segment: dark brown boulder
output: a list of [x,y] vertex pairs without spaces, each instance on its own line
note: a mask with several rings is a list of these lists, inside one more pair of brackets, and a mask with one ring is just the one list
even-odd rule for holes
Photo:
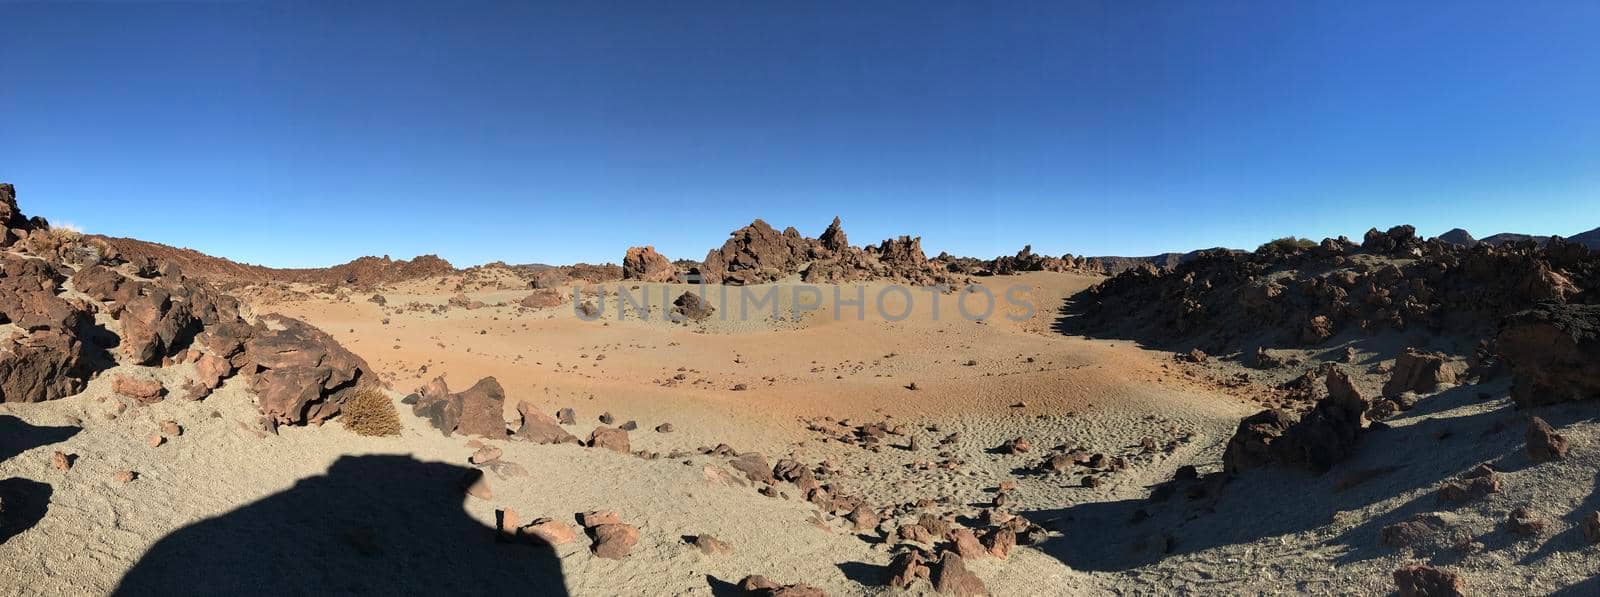
[[803,238],[792,227],[780,233],[759,218],[747,226],[734,231],[720,249],[710,251],[698,271],[703,282],[711,284],[722,283],[744,285],[768,282],[798,272],[799,268],[813,252],[812,247],[817,241]]
[[465,435],[497,439],[506,437],[506,427],[502,413],[504,408],[505,394],[503,389],[494,377],[484,377],[467,390],[457,395],[462,402],[461,414],[456,431]]
[[1393,575],[1400,597],[1465,597],[1464,582],[1457,574],[1427,565],[1417,564],[1403,567],[1394,571]]
[[1553,428],[1542,418],[1535,416],[1530,419],[1529,425],[1525,433],[1526,451],[1530,458],[1535,462],[1546,462],[1565,458],[1568,451],[1568,442],[1565,437],[1555,432]]
[[884,572],[884,583],[892,588],[903,589],[909,589],[917,579],[930,580],[931,576],[931,570],[925,557],[920,551],[913,549],[896,554]]
[[1282,410],[1269,409],[1248,417],[1241,421],[1226,447],[1223,458],[1224,470],[1231,474],[1276,463],[1279,450],[1275,446],[1285,433],[1296,421],[1292,415]]
[[1318,401],[1310,412],[1298,421],[1292,421],[1288,414],[1277,410],[1263,411],[1242,421],[1224,452],[1224,470],[1230,474],[1267,464],[1277,463],[1302,465],[1314,472],[1324,472],[1351,455],[1366,427],[1367,402],[1342,370],[1330,368],[1325,379],[1329,395]]
[[259,410],[280,424],[318,423],[337,415],[343,403],[360,384],[369,382],[371,368],[365,361],[346,349],[325,332],[294,318],[274,314],[261,317],[243,348],[243,360],[248,364],[240,370],[251,375],[251,389],[257,394]]
[[1430,393],[1435,391],[1443,384],[1454,384],[1458,380],[1454,366],[1449,363],[1445,355],[1408,348],[1405,353],[1399,356],[1395,364],[1391,378],[1384,386],[1382,391],[1384,396],[1391,397],[1398,396],[1408,391],[1419,393]]
[[660,283],[673,281],[676,273],[673,263],[667,258],[659,253],[651,246],[628,248],[622,264],[623,279],[651,283]]
[[7,254],[0,254],[0,324],[13,324],[19,329],[0,339],[0,402],[36,402],[56,399],[75,394],[84,388],[90,374],[89,354],[91,349],[80,337],[79,332],[93,323],[92,315],[77,301],[67,301],[56,295],[61,277],[55,267],[41,260],[20,258]]
[[961,556],[953,552],[947,551],[942,553],[941,558],[931,569],[932,581],[936,591],[941,594],[959,597],[974,597],[991,595],[983,581],[967,569]]
[[707,319],[715,312],[715,308],[697,294],[687,291],[674,300],[672,312],[680,317],[697,321]]
[[518,410],[521,415],[521,425],[511,438],[540,444],[563,443],[580,443],[578,439],[563,429],[555,418],[539,410],[531,402],[523,401],[518,404]]
[[1511,396],[1516,405],[1523,408],[1570,401],[1600,398],[1600,338],[1600,305],[1574,305],[1542,304],[1535,308],[1513,315],[1503,324],[1495,343],[1513,376]]

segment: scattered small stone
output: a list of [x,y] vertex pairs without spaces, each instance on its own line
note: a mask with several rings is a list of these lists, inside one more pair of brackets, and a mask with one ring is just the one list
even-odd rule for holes
[[608,412],[606,412],[601,414],[598,418],[599,422],[604,425],[611,425],[614,421],[614,417]]
[[65,472],[69,470],[72,466],[75,456],[56,450],[52,456],[51,464],[54,469]]
[[1526,446],[1526,452],[1533,461],[1542,463],[1565,458],[1568,451],[1568,441],[1554,430],[1547,422],[1540,417],[1535,416],[1530,418],[1530,422],[1525,434]]
[[636,421],[631,420],[626,422],[619,426],[619,429],[626,431],[635,431],[638,427]]
[[552,546],[566,544],[576,539],[576,532],[569,524],[549,518],[537,518],[527,526],[518,529],[519,535],[526,539],[536,540]]
[[561,408],[557,414],[558,423],[565,425],[571,425],[576,424],[576,415],[574,409],[570,408]]
[[670,433],[674,431],[674,426],[670,423],[664,423],[655,427],[655,431],[659,433]]
[[138,473],[130,470],[123,470],[117,472],[113,475],[113,479],[120,483],[125,484],[129,483],[138,478]]
[[165,442],[165,438],[159,434],[153,434],[147,440],[147,444],[152,448],[161,446]]
[[484,445],[477,450],[474,454],[469,457],[469,462],[476,465],[481,465],[499,459],[503,453],[502,449],[498,447],[488,445]]
[[717,539],[713,536],[706,534],[699,534],[693,540],[691,544],[707,555],[721,555],[731,553],[731,546],[724,542]]

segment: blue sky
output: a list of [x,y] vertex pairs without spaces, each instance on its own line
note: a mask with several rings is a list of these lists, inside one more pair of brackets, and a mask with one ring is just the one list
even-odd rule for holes
[[1600,225],[1600,12],[1595,2],[711,2],[534,3],[0,3],[0,179],[16,183],[25,210],[100,233],[149,239],[272,266],[326,265],[366,254],[439,254],[456,263],[618,261],[629,245],[652,244],[671,257],[699,258],[754,217],[816,235],[838,214],[855,245],[901,234],[922,235],[926,250],[989,257],[1031,244],[1047,254],[1139,255],[1223,245],[1249,248],[1275,236],[1360,235],[1367,227],[1411,223],[1430,236],[1460,225],[1480,236],[1506,231],[1571,235]]

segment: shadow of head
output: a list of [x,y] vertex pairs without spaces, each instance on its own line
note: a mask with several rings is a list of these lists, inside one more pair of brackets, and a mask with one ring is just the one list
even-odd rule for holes
[[40,446],[61,442],[77,434],[82,428],[70,426],[56,427],[34,426],[17,417],[9,415],[0,415],[0,463],[21,453]]
[[222,515],[181,528],[160,540],[126,573],[114,594],[122,595],[229,594],[262,595],[348,593],[403,594],[513,593],[566,596],[559,560],[550,545],[496,542],[495,530],[465,514],[459,482],[470,469],[449,464],[419,461],[405,455],[342,456],[324,475],[303,479],[288,489]]

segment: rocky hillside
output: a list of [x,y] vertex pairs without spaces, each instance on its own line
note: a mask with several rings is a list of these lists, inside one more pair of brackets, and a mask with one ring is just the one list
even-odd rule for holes
[[76,394],[102,372],[123,365],[142,367],[141,374],[118,373],[114,383],[117,393],[147,404],[173,396],[200,401],[228,379],[239,375],[257,397],[264,430],[283,424],[319,423],[340,414],[343,403],[359,390],[377,383],[367,363],[316,328],[294,319],[277,315],[254,316],[235,299],[201,279],[187,275],[178,261],[146,257],[128,259],[107,241],[53,229],[42,218],[23,219],[11,185],[0,185],[0,217],[7,225],[0,237],[0,402],[42,402]]
[[1600,256],[1581,245],[1555,239],[1543,246],[1529,243],[1495,246],[1484,243],[1469,247],[1416,237],[1411,226],[1400,226],[1386,232],[1370,231],[1360,245],[1343,238],[1327,239],[1315,248],[1290,252],[1210,252],[1168,271],[1149,266],[1125,272],[1095,287],[1071,306],[1066,326],[1090,335],[1131,338],[1156,346],[1187,349],[1197,347],[1214,354],[1251,353],[1260,346],[1317,347],[1337,337],[1371,337],[1387,331],[1430,335],[1451,334],[1487,340],[1504,318],[1543,301],[1600,303]]
[[[1471,247],[1481,243],[1496,246],[1508,243],[1519,243],[1527,241],[1531,241],[1541,246],[1551,241],[1552,236],[1522,234],[1518,233],[1499,233],[1480,239],[1475,239],[1467,230],[1455,228],[1439,236],[1439,240],[1454,244]],[[1593,250],[1600,250],[1600,228],[1596,228],[1564,239],[1568,243],[1582,245]]]
[[411,260],[393,260],[388,257],[362,257],[347,263],[323,268],[274,268],[240,263],[224,258],[212,256],[190,249],[173,247],[143,240],[111,237],[94,237],[112,246],[126,260],[138,262],[152,260],[176,264],[191,276],[226,285],[270,281],[326,285],[345,284],[365,288],[383,284],[451,274],[457,271],[450,263],[434,255],[423,255]]

